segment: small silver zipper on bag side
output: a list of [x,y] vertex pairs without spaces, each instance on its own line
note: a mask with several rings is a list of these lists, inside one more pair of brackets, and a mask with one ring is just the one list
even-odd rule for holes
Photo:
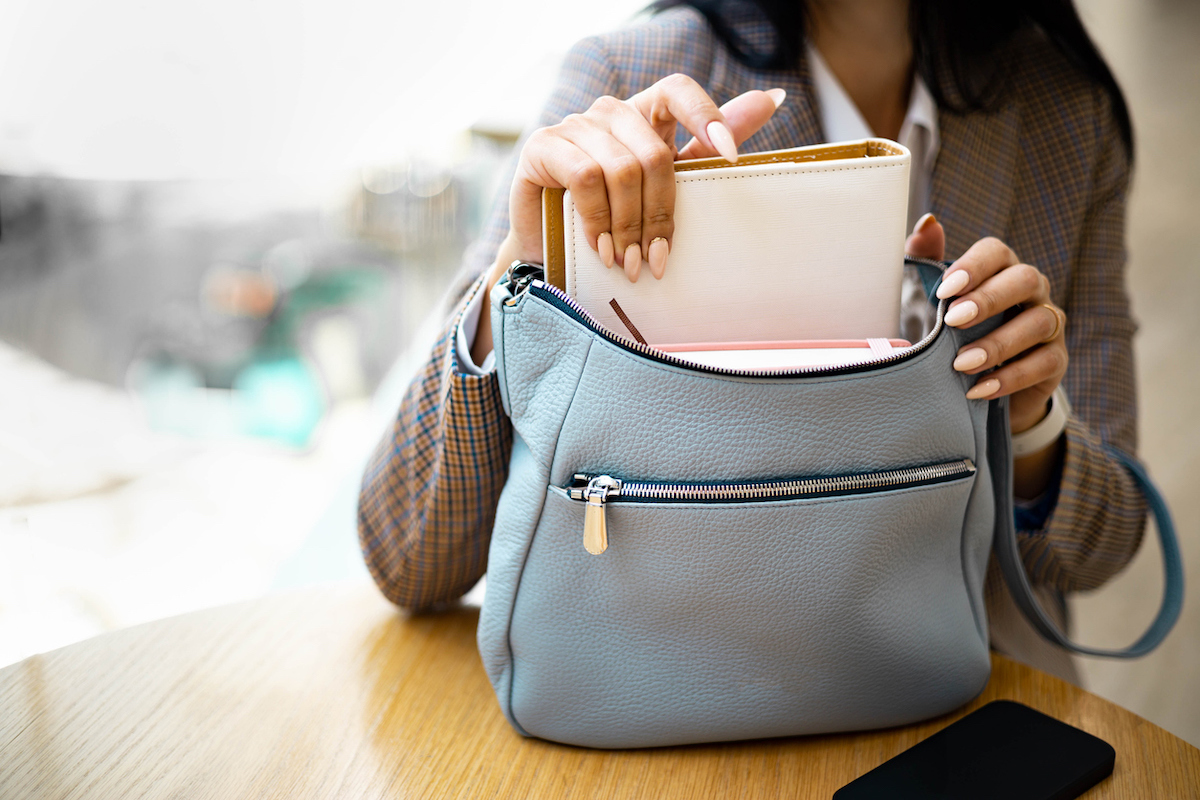
[[571,499],[587,503],[584,527],[584,546],[590,554],[599,555],[608,548],[606,504],[615,500],[632,502],[689,503],[724,502],[728,503],[802,499],[874,492],[950,481],[972,475],[977,469],[970,459],[961,459],[938,464],[861,474],[792,480],[722,484],[655,483],[624,481],[609,475],[576,474],[565,491]]

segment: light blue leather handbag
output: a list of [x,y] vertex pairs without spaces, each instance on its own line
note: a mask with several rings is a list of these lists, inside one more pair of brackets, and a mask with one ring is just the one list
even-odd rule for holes
[[[588,747],[625,748],[847,731],[907,724],[950,711],[975,697],[991,672],[982,586],[992,542],[1018,603],[1045,634],[1076,650],[1037,607],[1019,559],[1013,522],[1007,400],[967,401],[964,394],[973,379],[951,369],[958,348],[987,329],[960,331],[943,325],[946,301],[938,302],[935,327],[913,348],[861,365],[758,374],[694,366],[606,330],[530,265],[515,266],[491,294],[494,343],[503,403],[515,429],[510,474],[498,506],[478,636],[483,661],[505,715],[519,733]],[[1146,481],[1167,562],[1168,590],[1154,627],[1122,656],[1145,653],[1166,635],[1182,607],[1182,569],[1166,508]],[[944,265],[915,261],[931,298]]]

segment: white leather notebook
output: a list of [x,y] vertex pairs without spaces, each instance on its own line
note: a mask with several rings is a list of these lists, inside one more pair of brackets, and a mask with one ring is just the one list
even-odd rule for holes
[[620,268],[607,269],[589,245],[568,191],[547,189],[543,197],[547,279],[573,297],[600,322],[617,332],[626,330],[609,303],[615,298],[651,345],[702,342],[889,338],[898,337],[910,156],[905,147],[885,139],[864,140],[744,155],[735,166],[717,157],[676,163],[675,233],[664,279],[657,281],[645,267],[637,283],[630,283]]

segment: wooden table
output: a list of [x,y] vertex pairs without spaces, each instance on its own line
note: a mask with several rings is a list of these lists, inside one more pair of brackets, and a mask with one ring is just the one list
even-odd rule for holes
[[1116,771],[1087,797],[1200,797],[1200,751],[1120,707],[1031,668],[995,656],[993,677],[984,693],[962,712],[912,727],[867,733],[622,752],[588,750],[520,738],[500,714],[475,648],[476,608],[409,617],[393,609],[369,586],[315,589],[179,617],[105,635],[0,670],[0,798],[17,799],[173,797],[188,798],[561,797],[828,798],[835,789],[980,705],[996,698],[1016,699],[1108,740],[1118,751]]

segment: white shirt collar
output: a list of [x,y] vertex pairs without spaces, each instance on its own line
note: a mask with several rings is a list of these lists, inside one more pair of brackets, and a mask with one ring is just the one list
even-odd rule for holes
[[[808,42],[806,47],[809,69],[820,112],[820,119],[826,139],[833,142],[875,137],[861,113],[812,43]],[[908,109],[897,141],[912,151],[915,162],[931,170],[940,144],[938,132],[936,105],[930,92],[920,75],[914,75]],[[920,136],[916,129],[923,129],[927,135]],[[914,147],[919,144],[923,145],[919,151]]]

